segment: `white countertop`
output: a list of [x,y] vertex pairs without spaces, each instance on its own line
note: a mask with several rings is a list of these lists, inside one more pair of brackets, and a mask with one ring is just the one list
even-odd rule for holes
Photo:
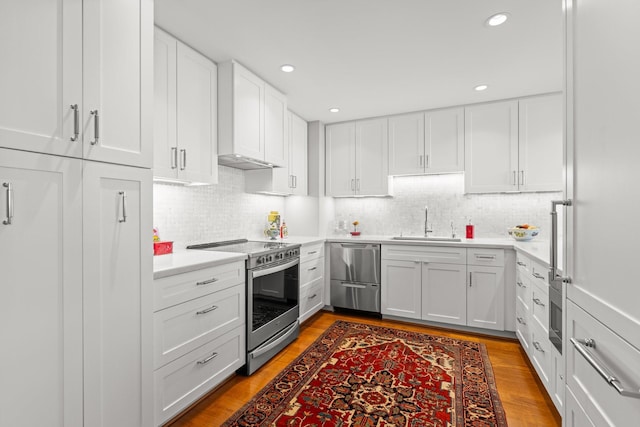
[[247,258],[246,254],[197,250],[181,250],[170,254],[154,256],[153,261],[154,279],[156,279],[206,268],[237,261],[243,261]]
[[[295,244],[308,245],[323,242],[355,242],[381,244],[418,245],[425,246],[457,246],[468,247],[513,249],[527,255],[548,266],[550,254],[549,242],[544,240],[534,240],[526,242],[521,242],[508,238],[487,238],[463,239],[459,242],[410,240],[394,240],[392,236],[372,235],[363,235],[354,237],[349,235],[333,235],[325,238],[316,236],[290,236],[285,239],[276,240]],[[182,250],[166,255],[154,256],[154,279],[160,278],[231,262],[243,260],[247,258],[246,254],[195,250]],[[262,241],[271,241],[267,239],[255,239]]]

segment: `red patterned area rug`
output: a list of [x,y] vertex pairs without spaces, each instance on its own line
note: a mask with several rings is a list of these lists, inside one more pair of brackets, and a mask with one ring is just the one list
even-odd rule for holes
[[506,419],[495,385],[491,366],[483,344],[438,336],[337,320],[331,327],[248,403],[224,423],[223,427],[240,426],[308,426],[327,427],[352,426],[367,427],[398,426],[507,426]]

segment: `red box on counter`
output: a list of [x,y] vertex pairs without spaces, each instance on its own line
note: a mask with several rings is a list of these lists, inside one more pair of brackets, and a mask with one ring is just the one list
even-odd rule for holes
[[167,241],[163,242],[154,242],[153,245],[154,251],[154,255],[156,255],[171,254],[173,249],[173,242],[171,241]]

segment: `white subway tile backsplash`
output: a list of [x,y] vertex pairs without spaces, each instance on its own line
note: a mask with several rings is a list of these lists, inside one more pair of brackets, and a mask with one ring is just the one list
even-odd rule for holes
[[[429,227],[434,230],[433,235],[450,235],[452,220],[458,236],[464,236],[464,227],[470,220],[475,226],[475,237],[506,237],[508,228],[518,224],[527,223],[541,227],[541,238],[548,238],[550,231],[550,201],[563,197],[559,192],[537,193],[470,194],[464,194],[464,174],[458,174],[394,177],[394,198],[335,198],[336,219],[345,218],[350,222],[357,219],[360,224],[357,228],[366,234],[385,235],[411,234],[420,235],[424,234],[425,207],[429,207]],[[333,234],[333,224],[327,234]]]

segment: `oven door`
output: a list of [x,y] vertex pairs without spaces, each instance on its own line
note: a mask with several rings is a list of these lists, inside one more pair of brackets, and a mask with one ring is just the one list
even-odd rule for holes
[[248,327],[247,342],[247,350],[251,351],[298,319],[299,313],[299,258],[279,264],[248,270],[247,275],[247,323]]
[[549,289],[549,340],[558,350],[562,355],[562,338],[563,334],[562,327],[562,293],[555,288],[550,286]]

